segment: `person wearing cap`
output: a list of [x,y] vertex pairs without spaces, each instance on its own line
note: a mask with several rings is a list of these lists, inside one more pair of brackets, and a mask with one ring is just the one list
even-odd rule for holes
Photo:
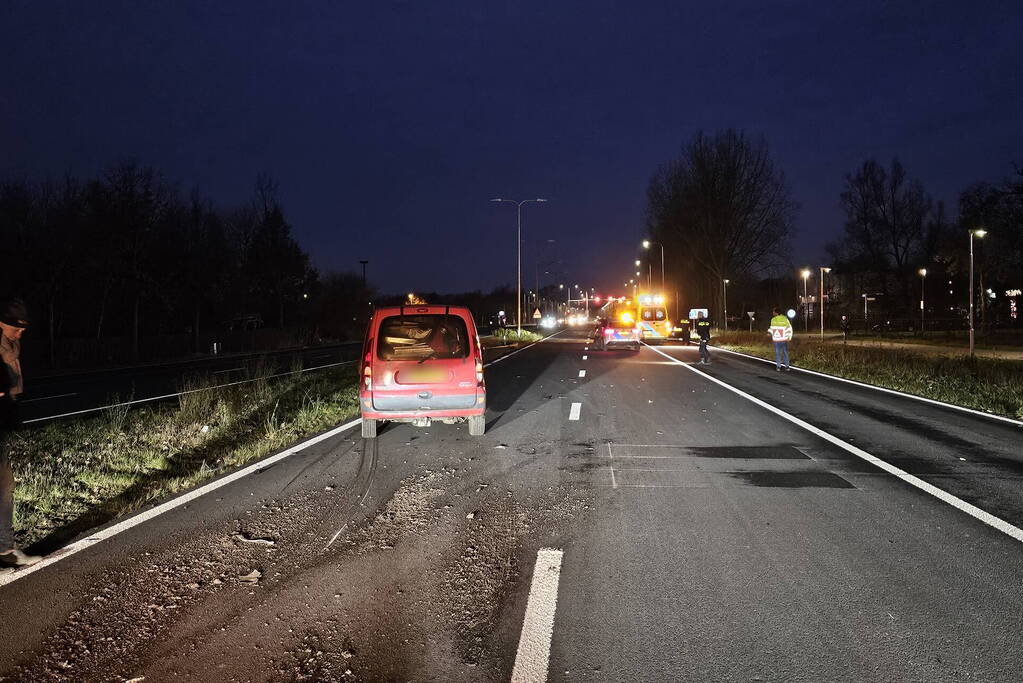
[[14,511],[14,479],[9,457],[7,443],[11,432],[19,427],[17,400],[23,392],[23,380],[20,362],[21,336],[29,324],[26,306],[20,299],[13,299],[6,302],[0,312],[0,568],[13,568],[30,565],[40,558],[27,555],[14,547],[13,515]]

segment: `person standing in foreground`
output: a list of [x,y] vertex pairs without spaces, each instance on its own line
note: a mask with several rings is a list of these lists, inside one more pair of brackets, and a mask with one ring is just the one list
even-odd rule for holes
[[711,364],[711,358],[707,347],[710,337],[710,322],[706,317],[706,312],[700,311],[698,320],[696,324],[696,330],[699,337],[699,348],[700,364]]
[[24,302],[18,299],[11,299],[0,310],[0,568],[8,568],[26,566],[37,562],[40,558],[27,555],[14,547],[13,515],[14,511],[14,479],[8,452],[7,442],[11,434],[19,425],[17,400],[23,391],[23,381],[20,362],[20,339],[29,322]]
[[788,341],[792,339],[793,331],[791,324],[787,316],[781,313],[778,308],[774,308],[769,330],[774,345],[777,371],[785,370],[786,372],[790,370],[789,362]]

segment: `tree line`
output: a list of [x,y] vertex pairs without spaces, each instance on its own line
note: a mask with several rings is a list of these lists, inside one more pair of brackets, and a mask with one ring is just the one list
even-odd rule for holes
[[[359,304],[367,299],[361,278],[348,274],[319,275],[293,236],[274,181],[263,174],[257,178],[251,200],[238,206],[218,207],[197,189],[185,192],[152,167],[121,162],[93,178],[83,179],[68,175],[59,180],[10,179],[0,183],[0,257],[5,265],[2,295],[23,297],[30,305],[33,338],[45,340],[49,363],[59,365],[61,341],[87,338],[102,346],[114,339],[127,340],[125,360],[139,360],[145,336],[178,335],[188,340],[178,355],[199,350],[210,334],[263,326],[304,330],[305,335],[344,337],[364,310]],[[332,315],[320,316],[328,307]]]
[[[886,166],[872,159],[846,175],[838,201],[846,217],[840,237],[826,247],[831,275],[825,280],[831,313],[861,316],[863,296],[869,296],[878,315],[917,319],[922,285],[930,317],[962,318],[968,308],[969,231],[984,229],[984,239],[975,239],[976,302],[981,318],[994,314],[1000,322],[1009,322],[1005,291],[1023,286],[1023,169],[999,183],[977,182],[963,189],[953,216],[896,159]],[[765,142],[730,129],[714,135],[698,133],[674,159],[659,167],[648,185],[645,233],[665,248],[671,286],[680,292],[685,306],[708,306],[721,313],[726,294],[735,311],[770,308],[768,298],[786,294],[780,303],[796,301],[802,293],[797,264],[790,262],[790,240],[797,208],[783,173],[772,161]],[[813,267],[811,292],[817,292],[819,271]]]

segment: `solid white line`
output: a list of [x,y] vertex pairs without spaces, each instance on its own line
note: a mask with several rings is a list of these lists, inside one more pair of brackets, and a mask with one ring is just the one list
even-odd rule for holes
[[984,523],[1004,533],[1018,541],[1023,542],[1023,530],[889,463],[776,407],[690,366],[655,348],[649,347],[654,351],[661,354],[694,373],[742,397],[853,454],[913,486],[966,513]]
[[569,417],[568,419],[572,421],[578,421],[580,418],[581,406],[581,402],[573,402],[571,405]]
[[322,369],[345,365],[357,362],[356,360],[352,360],[293,371],[269,375],[265,377],[235,381],[209,387],[204,387],[196,389],[112,404],[99,407],[80,410],[57,415],[38,418],[23,421],[24,424],[41,422],[101,411],[111,408],[135,405],[143,403],[152,402],[172,398],[203,391],[208,391],[230,387],[262,380],[270,379]]
[[610,441],[607,443],[609,455],[609,466],[611,474],[613,488],[618,488],[613,463],[614,458],[612,448],[612,444]]
[[[66,546],[43,558],[40,562],[20,570],[0,575],[0,587],[11,583],[154,518],[292,455],[361,424],[361,418],[351,421],[291,447],[279,453],[251,464],[241,469],[115,524],[100,530],[94,534]],[[115,405],[128,405],[181,395],[172,394],[166,396],[127,402]],[[100,410],[101,408],[70,413],[66,415],[27,421],[34,422]],[[356,360],[306,369],[296,372],[303,372],[356,362]],[[512,355],[552,337],[558,332],[507,355]],[[221,388],[249,382],[255,380],[246,380],[209,388]],[[297,373],[289,372],[270,376],[275,377]],[[489,365],[509,357],[504,356],[486,365]],[[331,542],[337,539],[340,530]]]
[[41,397],[32,399],[23,399],[18,402],[23,404],[40,401],[50,400],[54,399],[75,396],[79,394],[75,392],[73,393],[68,393],[64,394]]
[[547,680],[551,645],[556,610],[563,551],[555,549],[542,548],[538,552],[526,608],[525,616],[511,679],[512,683],[543,683]]
[[584,378],[586,375],[586,371],[584,370],[580,370],[578,374],[579,379],[580,378]]
[[356,419],[314,437],[267,458],[260,460],[232,473],[140,513],[73,543],[44,558],[38,563],[11,573],[0,575],[0,586],[9,584],[123,532],[207,494],[316,444],[333,437],[360,424],[362,419]]
[[245,368],[239,367],[238,368],[234,368],[223,370],[213,372],[212,375],[223,374],[229,373],[231,372],[243,370]]
[[[789,366],[794,370],[828,379],[846,383],[923,402],[942,407],[969,413],[979,416],[1005,422],[1019,426],[1023,426],[1023,421],[1018,420],[998,415],[913,394],[866,383],[830,374],[794,366]],[[720,347],[711,346],[716,350],[744,357],[772,365],[776,365],[774,361]]]
[[561,330],[539,340],[496,359],[485,364],[484,368],[502,361],[553,337],[566,331],[567,330]]

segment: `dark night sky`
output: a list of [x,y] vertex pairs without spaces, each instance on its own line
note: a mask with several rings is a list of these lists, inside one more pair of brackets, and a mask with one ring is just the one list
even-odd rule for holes
[[870,156],[888,162],[896,154],[936,197],[951,201],[971,181],[1006,177],[1023,158],[1023,4],[1012,2],[668,2],[319,2],[49,2],[17,0],[0,7],[0,175],[88,175],[117,160],[131,158],[155,166],[187,186],[197,184],[221,205],[248,199],[258,170],[275,176],[298,239],[322,269],[358,269],[357,259],[370,258],[370,280],[387,291],[486,289],[514,279],[514,207],[488,204],[490,197],[549,197],[549,205],[524,207],[525,238],[557,241],[546,249],[565,262],[569,279],[598,286],[620,283],[640,238],[646,185],[652,172],[697,131],[737,127],[766,138],[801,206],[793,260],[813,264],[842,225],[838,199],[844,175]]

